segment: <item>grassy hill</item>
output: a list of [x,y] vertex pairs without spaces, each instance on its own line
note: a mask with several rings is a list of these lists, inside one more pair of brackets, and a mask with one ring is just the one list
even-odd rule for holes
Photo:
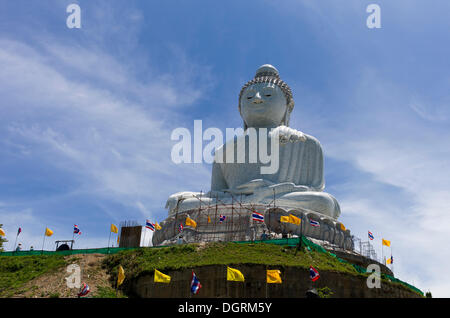
[[66,261],[63,256],[57,255],[50,256],[22,256],[18,257],[4,256],[0,256],[0,297],[10,297],[15,295],[20,289],[23,286],[30,281],[45,274],[52,273],[66,265]]
[[294,266],[309,269],[310,264],[319,270],[336,271],[346,273],[352,275],[361,275],[349,264],[341,263],[336,259],[325,254],[312,251],[305,252],[304,248],[298,252],[296,248],[271,244],[240,244],[228,242],[227,243],[191,244],[159,248],[146,248],[135,250],[124,251],[105,259],[105,264],[113,274],[116,274],[118,266],[121,265],[128,270],[128,275],[130,279],[143,275],[153,273],[154,269],[163,270],[176,270],[209,265],[256,264],[274,266]]
[[[327,253],[321,253],[309,248],[304,247],[298,251],[296,247],[261,243],[253,244],[228,243],[188,244],[157,248],[142,248],[122,251],[112,255],[103,255],[83,254],[64,256],[60,255],[40,256],[0,256],[0,297],[76,297],[77,290],[69,290],[65,285],[64,277],[70,275],[64,271],[68,264],[79,264],[82,269],[82,281],[86,282],[92,288],[89,297],[117,297],[114,288],[119,265],[124,268],[126,276],[119,295],[128,294],[132,287],[132,283],[141,277],[153,275],[155,269],[165,272],[172,271],[180,271],[207,266],[256,266],[263,265],[281,269],[294,267],[307,273],[310,265],[314,266],[320,273],[337,273],[343,277],[362,280],[369,275],[358,272],[351,264],[343,262]],[[403,285],[385,280],[382,283],[399,288],[408,289]]]

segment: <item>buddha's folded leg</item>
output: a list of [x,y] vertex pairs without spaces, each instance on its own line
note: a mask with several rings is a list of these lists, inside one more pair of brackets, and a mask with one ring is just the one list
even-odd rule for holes
[[331,217],[335,219],[339,218],[340,212],[340,207],[337,201],[334,197],[327,193],[321,192],[315,192],[308,191],[304,192],[293,192],[282,195],[276,198],[276,204],[280,206],[287,206],[291,208],[302,208],[311,210]]
[[207,197],[202,197],[196,198],[190,197],[192,198],[188,198],[179,200],[177,207],[169,211],[169,216],[176,214],[177,212],[181,212],[193,209],[204,208],[210,204],[214,204],[216,199],[212,199]]

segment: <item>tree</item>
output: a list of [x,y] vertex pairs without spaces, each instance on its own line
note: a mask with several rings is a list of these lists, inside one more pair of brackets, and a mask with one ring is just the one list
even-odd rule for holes
[[[8,242],[8,240],[7,240],[1,236],[0,237],[0,252],[3,252],[4,251],[3,247],[3,243],[6,242]],[[0,228],[4,227],[3,226],[3,224],[0,224]]]

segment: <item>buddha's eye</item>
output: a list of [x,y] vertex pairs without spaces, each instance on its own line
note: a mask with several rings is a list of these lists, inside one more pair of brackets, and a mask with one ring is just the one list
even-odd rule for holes
[[262,92],[265,97],[271,97],[273,94],[273,89],[270,87],[266,87],[268,88],[265,88]]
[[253,96],[247,96],[247,100],[248,98],[249,100],[253,98]]

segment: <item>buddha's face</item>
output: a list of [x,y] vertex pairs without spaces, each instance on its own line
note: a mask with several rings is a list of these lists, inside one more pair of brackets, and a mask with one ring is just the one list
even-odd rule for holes
[[285,116],[287,109],[287,100],[281,88],[274,84],[270,83],[256,83],[246,88],[243,93],[241,99],[241,115],[248,128],[249,127],[265,127],[270,128],[279,126]]

